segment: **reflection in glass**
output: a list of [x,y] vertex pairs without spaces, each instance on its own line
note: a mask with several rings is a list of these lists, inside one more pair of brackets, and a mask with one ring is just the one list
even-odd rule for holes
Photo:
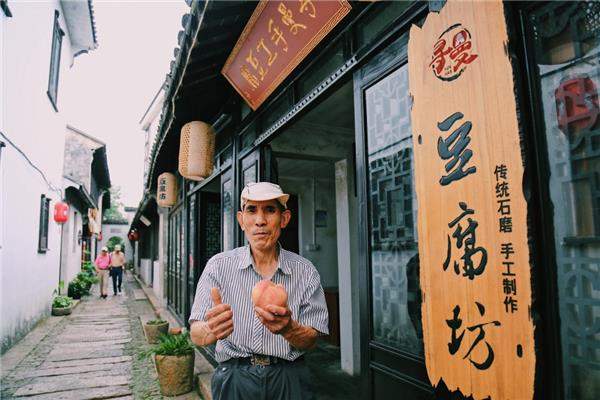
[[367,128],[369,183],[369,199],[371,214],[371,268],[372,290],[373,336],[379,342],[417,354],[423,354],[421,318],[421,297],[419,285],[419,263],[415,229],[416,205],[414,198],[412,170],[412,146],[408,89],[408,71],[406,64],[365,91]]
[[550,168],[550,194],[553,205],[559,300],[563,369],[566,399],[597,399],[600,392],[600,127],[598,91],[600,84],[599,56],[600,52],[600,3],[588,2],[548,3],[530,15],[535,35],[535,56],[537,61]]
[[223,221],[222,225],[223,229],[222,234],[223,239],[223,243],[222,250],[225,251],[233,249],[233,238],[234,232],[232,228],[233,216],[233,189],[232,180],[230,179],[223,183],[222,188],[222,213]]

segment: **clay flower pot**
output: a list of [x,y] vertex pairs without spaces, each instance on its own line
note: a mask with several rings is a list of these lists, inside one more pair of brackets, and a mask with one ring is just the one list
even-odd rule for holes
[[165,396],[175,396],[187,393],[193,389],[194,365],[194,353],[180,356],[160,355],[155,355],[155,363],[160,385],[161,394]]
[[52,315],[57,316],[61,316],[70,315],[72,311],[73,306],[72,305],[68,307],[52,307],[52,312],[51,310]]
[[[143,326],[144,330],[148,343],[153,344],[158,343],[158,338],[162,335],[166,335],[169,330],[169,323],[166,321],[162,321],[159,323],[145,323]],[[153,322],[152,320],[148,322]]]

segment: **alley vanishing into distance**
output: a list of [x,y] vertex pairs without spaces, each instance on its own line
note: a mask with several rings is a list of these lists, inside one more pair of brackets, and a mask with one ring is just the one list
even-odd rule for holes
[[[139,358],[139,353],[147,348],[139,316],[154,316],[153,309],[135,280],[128,273],[122,296],[110,296],[105,300],[98,298],[98,286],[94,287],[94,293],[84,298],[71,315],[63,317],[52,317],[45,320],[1,358],[2,368],[2,399],[12,398],[34,400],[132,399],[162,399],[153,366],[148,358]],[[199,397],[194,392],[176,399],[194,399]]]

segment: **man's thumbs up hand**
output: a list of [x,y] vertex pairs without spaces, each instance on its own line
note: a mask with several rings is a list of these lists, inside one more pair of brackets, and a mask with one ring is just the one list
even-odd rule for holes
[[218,288],[214,287],[211,290],[211,296],[214,306],[206,312],[205,318],[208,327],[211,333],[218,339],[223,339],[229,336],[233,331],[233,313],[229,304],[223,304],[220,292]]

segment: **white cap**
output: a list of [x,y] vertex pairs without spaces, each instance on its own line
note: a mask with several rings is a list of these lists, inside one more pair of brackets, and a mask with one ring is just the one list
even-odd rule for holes
[[106,247],[102,247],[101,251],[105,251],[108,252],[108,248],[105,246]]
[[289,194],[284,193],[279,185],[268,182],[253,182],[247,184],[242,191],[240,198],[241,209],[248,200],[257,201],[264,201],[277,199],[284,208],[287,208],[286,204],[289,198]]

